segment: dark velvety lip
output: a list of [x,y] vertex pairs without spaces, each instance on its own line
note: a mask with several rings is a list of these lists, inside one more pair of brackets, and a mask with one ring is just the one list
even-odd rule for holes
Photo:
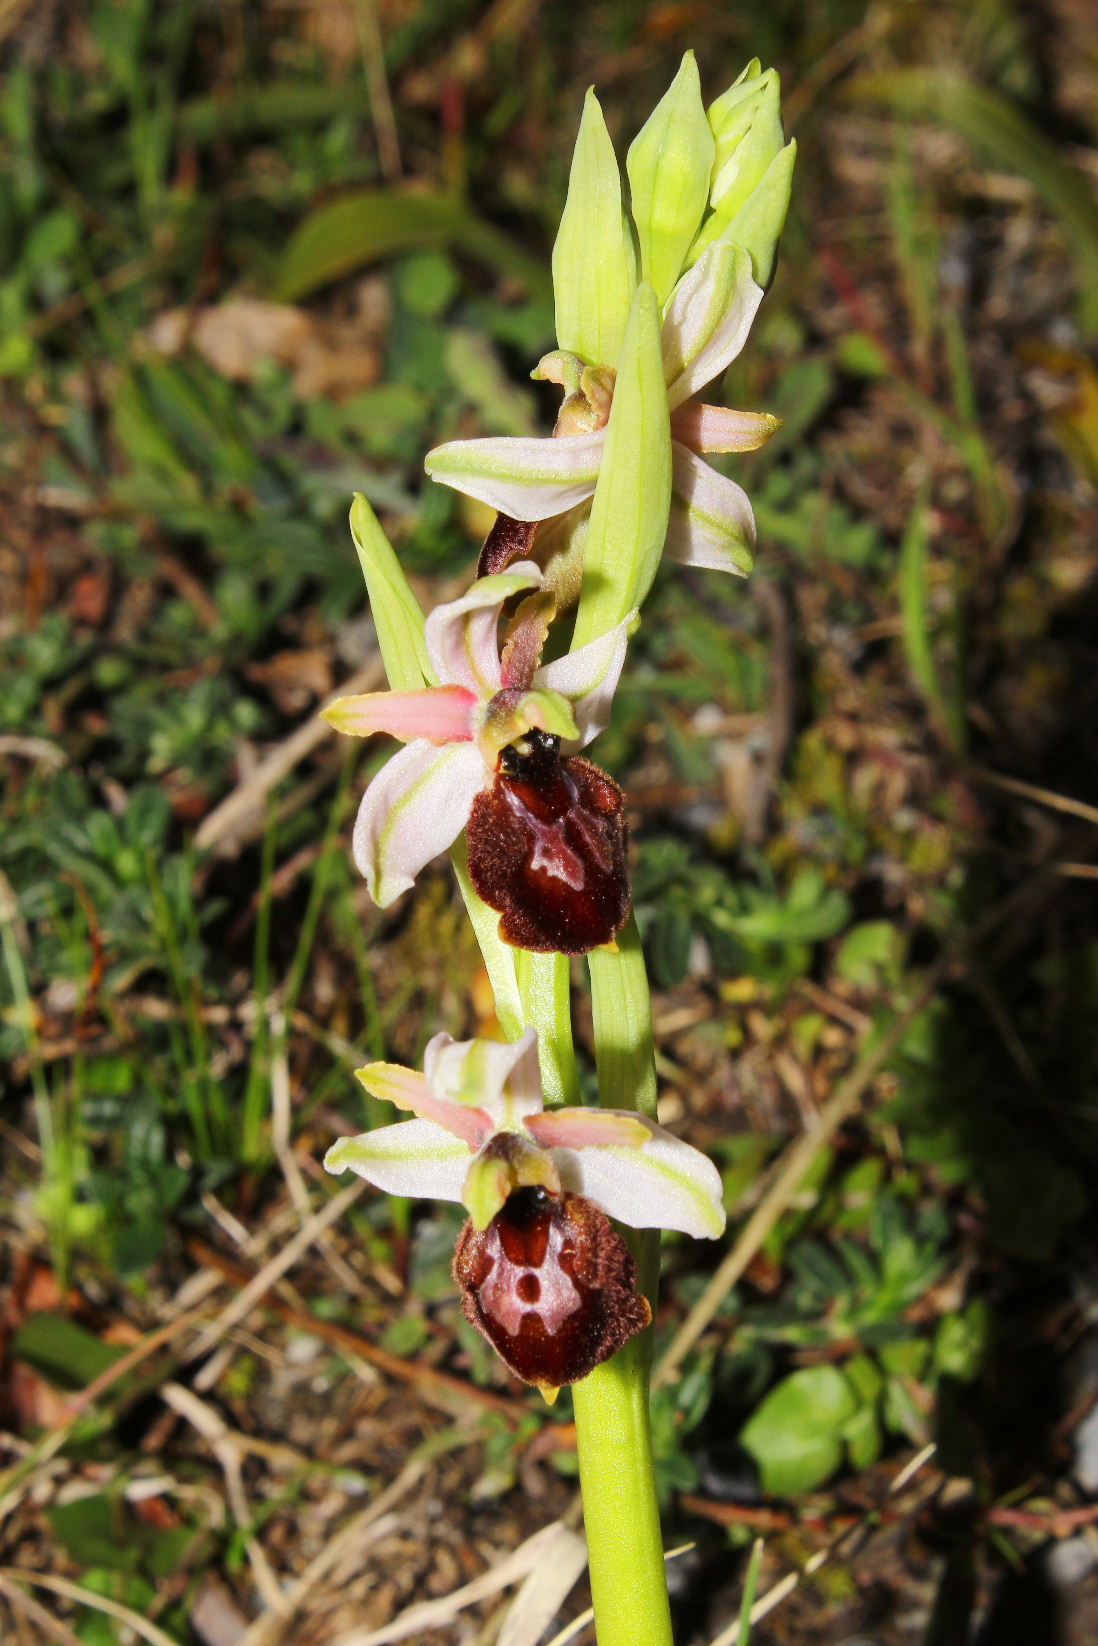
[[651,1322],[649,1301],[636,1291],[636,1264],[621,1235],[601,1210],[577,1194],[552,1195],[538,1187],[516,1189],[483,1233],[467,1221],[458,1240],[453,1268],[467,1319],[488,1339],[512,1372],[526,1382],[550,1389],[579,1381]]
[[511,945],[535,951],[581,955],[613,939],[628,915],[631,899],[627,861],[627,831],[622,790],[607,774],[581,756],[558,758],[556,738],[533,732],[501,753],[500,767],[492,784],[475,797],[467,826],[470,876],[480,897],[501,915],[500,934]]

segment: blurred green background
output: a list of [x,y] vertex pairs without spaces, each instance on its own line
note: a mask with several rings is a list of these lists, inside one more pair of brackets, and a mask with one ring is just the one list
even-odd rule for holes
[[[1096,1359],[1093,1212],[1096,252],[1093,17],[1078,0],[777,0],[767,8],[710,4],[220,0],[5,0],[0,6],[0,1060],[0,1632],[16,1641],[209,1643],[326,1642],[458,1586],[568,1506],[575,1464],[567,1393],[552,1412],[516,1386],[460,1319],[448,1272],[458,1212],[362,1196],[325,1230],[308,1223],[340,1190],[316,1165],[333,1136],[389,1118],[350,1077],[370,1057],[416,1063],[431,1033],[491,1031],[491,1000],[449,871],[440,866],[389,912],[371,907],[347,854],[357,796],[390,745],[347,748],[312,718],[326,694],[355,675],[382,684],[346,513],[354,489],[376,507],[427,605],[459,592],[491,516],[422,478],[424,451],[452,436],[546,431],[554,399],[527,374],[554,339],[548,263],[584,89],[596,85],[620,154],[691,46],[711,98],[755,55],[778,68],[800,160],[778,271],[745,352],[709,397],[783,416],[780,436],[729,467],[757,507],[759,570],[747,584],[674,569],[659,580],[598,756],[629,792],[636,904],[654,983],[663,1116],[722,1165],[731,1220],[724,1249],[668,1241],[656,1350],[665,1350],[728,1249],[746,1258],[654,1399],[667,1545],[693,1541],[674,1581],[682,1642],[709,1640],[735,1613],[746,1545],[766,1536],[763,1589],[825,1548],[829,1559],[754,1631],[753,1642],[1067,1646],[1093,1638]],[[896,1049],[748,1251],[739,1239],[797,1138],[812,1130],[843,1077],[898,1022]],[[311,1562],[395,1481],[394,1518],[348,1566]],[[306,1224],[295,1261],[238,1320],[224,1310]]]

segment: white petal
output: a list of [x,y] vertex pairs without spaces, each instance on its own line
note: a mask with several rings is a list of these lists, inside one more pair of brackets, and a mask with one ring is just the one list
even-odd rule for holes
[[431,478],[478,499],[519,520],[541,520],[558,515],[593,494],[602,454],[604,431],[553,438],[505,437],[449,442],[428,453],[424,467]]
[[436,1035],[425,1048],[424,1071],[435,1098],[481,1108],[489,1114],[497,1128],[519,1123],[526,1115],[540,1113],[543,1106],[536,1029],[528,1028],[517,1042],[508,1043],[479,1039],[457,1043],[445,1034]]
[[742,248],[720,240],[709,247],[675,287],[663,319],[662,340],[665,376],[668,386],[668,402],[672,411],[724,370],[743,348],[764,292],[753,280],[750,255]]
[[366,880],[371,895],[381,907],[387,907],[398,895],[412,885],[416,874],[434,857],[449,847],[465,825],[474,797],[490,779],[476,744],[458,743],[440,748],[418,739],[397,752],[375,776],[363,796],[353,834],[353,859]]
[[753,512],[748,497],[740,486],[720,474],[692,452],[673,441],[673,490],[665,552],[674,560],[688,565],[746,575],[752,569],[756,532]]
[[723,1232],[726,1219],[722,1204],[722,1186],[719,1172],[708,1158],[648,1119],[643,1121],[652,1136],[642,1146],[591,1145],[578,1149],[555,1149],[551,1151],[564,1188],[591,1200],[611,1216],[634,1228],[659,1227],[678,1230],[697,1237],[716,1238]]
[[380,1190],[392,1194],[459,1202],[473,1153],[465,1143],[431,1121],[417,1119],[388,1125],[355,1137],[339,1139],[328,1151],[324,1161],[325,1169],[336,1174],[348,1168]]
[[580,736],[578,747],[584,747],[609,723],[613,699],[624,663],[629,636],[638,617],[635,610],[607,633],[536,671],[534,677],[534,685],[553,689],[571,700]]
[[426,619],[425,638],[430,661],[442,683],[465,687],[484,701],[499,691],[501,685],[498,622],[503,604],[516,593],[541,586],[542,571],[531,561],[520,561],[503,572],[476,580],[463,597],[436,607]]

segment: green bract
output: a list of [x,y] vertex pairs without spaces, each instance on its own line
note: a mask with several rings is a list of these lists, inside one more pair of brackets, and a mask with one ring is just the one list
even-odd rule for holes
[[416,597],[409,586],[395,554],[366,498],[356,493],[350,512],[350,528],[366,584],[380,649],[391,689],[395,691],[414,691],[426,685],[438,685],[430,663],[424,637],[425,619]]
[[633,218],[637,229],[643,275],[655,289],[661,305],[666,301],[682,270],[705,211],[716,145],[702,104],[698,72],[693,52],[686,52],[673,83],[631,145],[627,157]]
[[671,434],[661,346],[660,312],[656,294],[646,281],[637,287],[630,313],[584,549],[583,582],[573,642],[576,648],[614,628],[630,611],[640,607],[652,583],[664,545],[671,497]]
[[571,167],[567,198],[552,256],[557,338],[561,349],[580,355],[587,362],[616,366],[636,280],[636,261],[631,233],[624,215],[619,167],[595,92],[588,89]]

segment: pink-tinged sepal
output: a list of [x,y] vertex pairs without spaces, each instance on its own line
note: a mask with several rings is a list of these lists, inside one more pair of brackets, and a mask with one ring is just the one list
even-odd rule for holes
[[493,1119],[484,1108],[436,1094],[426,1076],[393,1064],[375,1063],[355,1071],[356,1077],[370,1093],[439,1126],[461,1140],[472,1150],[479,1149],[492,1134]]
[[641,1117],[634,1113],[591,1108],[563,1108],[533,1116],[526,1122],[527,1128],[537,1141],[546,1148],[579,1148],[610,1145],[638,1147],[648,1141],[649,1131]]
[[380,692],[338,698],[321,713],[339,731],[347,735],[365,736],[384,731],[406,742],[421,738],[436,745],[472,739],[475,733],[479,700],[475,693],[462,686],[456,685],[405,692]]

